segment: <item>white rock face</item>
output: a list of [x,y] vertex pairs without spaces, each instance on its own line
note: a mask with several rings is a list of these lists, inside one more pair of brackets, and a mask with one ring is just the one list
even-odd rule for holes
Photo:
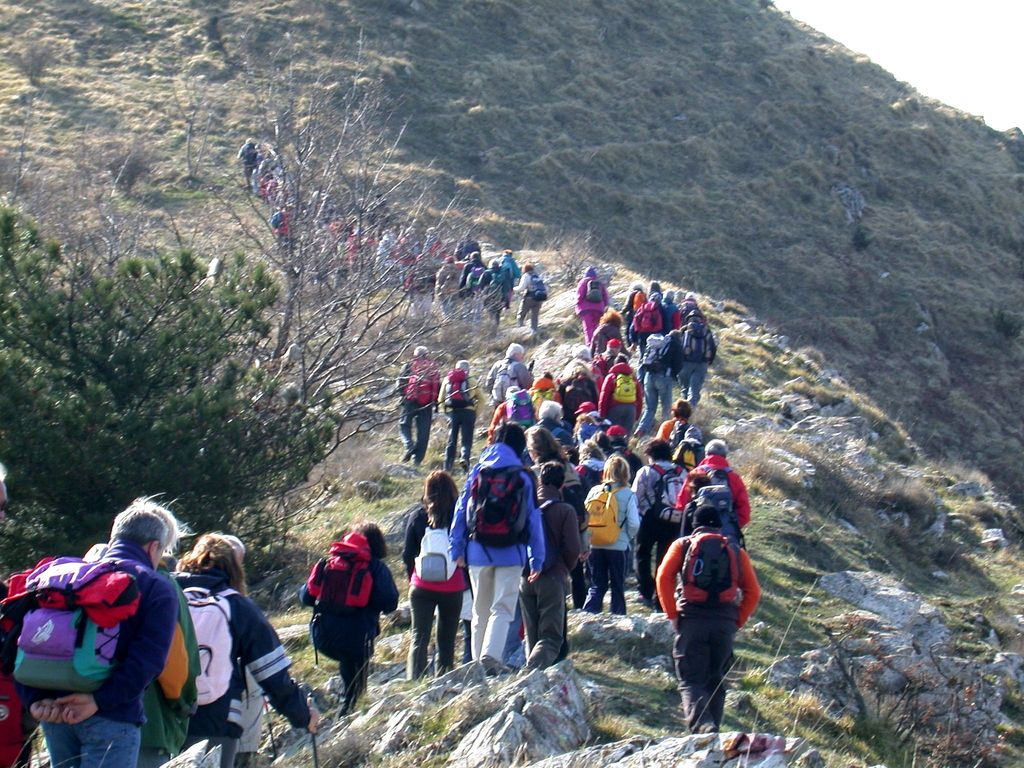
[[221,747],[219,745],[212,747],[207,753],[208,741],[201,741],[184,751],[176,757],[164,764],[164,768],[219,768],[220,764]]
[[798,758],[805,748],[803,740],[756,734],[728,732],[720,734],[705,734],[666,738],[650,741],[636,737],[618,742],[586,748],[531,764],[530,768],[665,768],[699,768],[748,766],[752,768],[781,768],[790,764]]

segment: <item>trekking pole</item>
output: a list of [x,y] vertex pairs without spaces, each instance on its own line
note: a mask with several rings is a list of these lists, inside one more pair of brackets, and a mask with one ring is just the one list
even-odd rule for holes
[[314,768],[319,768],[318,752],[317,750],[316,733],[310,733]]
[[272,749],[272,756],[275,761],[278,757],[278,753],[276,741],[273,731],[273,724],[270,710],[268,702],[266,698],[263,699],[263,708],[267,718],[267,727],[270,738]]

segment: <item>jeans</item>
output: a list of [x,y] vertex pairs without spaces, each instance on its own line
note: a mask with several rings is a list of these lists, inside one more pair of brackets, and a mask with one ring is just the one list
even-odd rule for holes
[[522,325],[525,317],[529,313],[531,328],[533,331],[537,331],[539,322],[539,312],[541,307],[541,303],[525,295],[522,299],[517,319],[517,325]]
[[718,728],[722,722],[726,693],[725,676],[732,663],[734,637],[737,630],[735,618],[687,618],[679,617],[676,624],[677,633],[673,650],[673,656],[683,712],[691,731],[695,731],[702,725],[712,725]]
[[[403,400],[399,426],[400,435],[407,455],[412,458],[417,465],[423,461],[427,450],[434,407],[433,403],[422,406]],[[413,425],[415,428],[416,436],[414,442],[412,436]]]
[[141,726],[119,722],[95,715],[76,725],[43,722],[41,725],[50,757],[50,764],[56,768],[122,768],[136,765],[141,741]]
[[476,411],[472,408],[456,408],[447,413],[449,422],[448,429],[448,437],[445,455],[445,470],[450,471],[454,464],[458,443],[461,435],[461,459],[468,464],[471,454],[476,416]]
[[[639,594],[647,600],[655,599],[655,575],[671,543],[679,538],[680,524],[661,520],[652,511],[642,517],[636,541],[636,568]],[[652,552],[655,556],[655,561],[652,566]]]
[[661,420],[667,422],[670,413],[674,384],[669,373],[661,373],[645,372],[643,376],[644,398],[644,404],[637,432],[641,435],[649,434],[657,417],[658,405],[660,400],[662,413]]
[[592,583],[583,610],[592,613],[602,612],[604,595],[611,588],[611,614],[626,615],[625,588],[625,575],[626,555],[625,551],[597,548],[593,548],[589,558],[592,575]]
[[454,592],[443,592],[415,586],[410,589],[410,600],[412,624],[412,641],[407,662],[407,677],[411,680],[423,676],[427,670],[429,645],[434,622],[435,608],[438,616],[437,625],[437,654],[436,673],[441,674],[450,670],[454,667],[455,644],[463,596],[462,591]]
[[520,601],[526,633],[526,641],[528,656],[526,669],[546,668],[556,662],[563,646],[566,622],[566,601],[567,581],[564,571],[556,569],[543,573],[533,584],[523,577],[520,587]]
[[687,400],[692,408],[696,407],[700,399],[701,393],[707,374],[708,364],[703,362],[698,363],[684,362],[678,375],[678,379],[682,389],[681,395],[683,399]]
[[608,409],[607,419],[613,424],[621,426],[628,434],[632,433],[636,418],[636,404],[612,404]]
[[518,600],[519,583],[523,566],[481,566],[471,565],[469,569],[474,598],[472,626],[473,659],[477,661],[486,656],[501,662],[509,628],[512,622]]

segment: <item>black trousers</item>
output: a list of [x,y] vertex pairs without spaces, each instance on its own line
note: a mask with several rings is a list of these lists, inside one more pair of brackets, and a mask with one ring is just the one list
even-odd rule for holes
[[[661,520],[654,512],[643,515],[636,540],[636,569],[639,592],[644,599],[655,599],[655,574],[671,543],[679,537],[680,523],[672,523]],[[656,559],[652,564],[652,553]]]
[[345,688],[345,695],[340,714],[347,714],[352,712],[358,699],[366,689],[370,663],[373,651],[372,641],[368,641],[366,650],[362,653],[342,654],[339,660],[339,669]]
[[461,437],[461,458],[468,462],[471,455],[473,440],[473,431],[476,420],[476,414],[473,408],[452,409],[447,415],[449,420],[448,431],[448,437],[445,455],[445,469],[450,471],[453,467],[459,441]]
[[726,695],[725,676],[732,664],[734,638],[737,630],[735,618],[689,618],[679,617],[676,623],[677,632],[673,652],[674,663],[683,712],[690,729],[695,732],[700,726],[710,724],[717,728],[721,726]]

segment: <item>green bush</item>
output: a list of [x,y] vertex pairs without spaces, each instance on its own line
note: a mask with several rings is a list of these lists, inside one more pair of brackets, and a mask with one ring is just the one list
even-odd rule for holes
[[997,308],[992,310],[991,315],[991,319],[993,327],[1000,335],[1008,339],[1015,339],[1019,337],[1024,329],[1024,317],[1017,313],[1012,312],[1003,308]]
[[137,496],[160,494],[195,531],[226,527],[251,531],[258,516],[240,514],[302,481],[323,452],[332,427],[324,403],[289,406],[273,395],[281,384],[250,362],[271,331],[268,317],[279,290],[264,266],[251,267],[241,257],[231,258],[215,282],[205,278],[206,267],[188,252],[144,258],[126,257],[113,264],[65,253],[58,244],[43,241],[33,226],[0,209],[0,440],[10,472],[12,505],[0,548],[0,565],[21,566],[41,552],[74,553],[105,537],[113,515]]

